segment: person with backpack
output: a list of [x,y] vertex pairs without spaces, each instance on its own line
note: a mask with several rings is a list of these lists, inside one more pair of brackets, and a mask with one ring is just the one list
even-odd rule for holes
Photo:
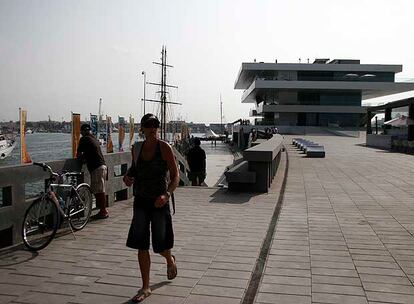
[[149,253],[150,237],[150,228],[151,228],[153,252],[161,254],[166,260],[167,266],[167,277],[170,281],[177,276],[177,267],[175,257],[170,251],[173,247],[174,239],[172,220],[169,204],[169,199],[179,183],[179,172],[171,146],[165,141],[158,139],[158,129],[161,123],[155,115],[148,113],[141,118],[141,128],[145,136],[145,141],[135,143],[132,149],[132,164],[123,179],[127,186],[133,186],[134,199],[133,208],[133,216],[126,244],[130,248],[138,249],[138,259],[142,280],[142,287],[132,299],[132,302],[140,302],[152,294],[149,283],[151,262]]

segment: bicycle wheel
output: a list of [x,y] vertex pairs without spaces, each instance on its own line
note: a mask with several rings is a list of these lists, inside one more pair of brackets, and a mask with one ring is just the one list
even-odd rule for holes
[[36,199],[29,207],[26,212],[23,220],[22,233],[22,238],[25,245],[29,250],[36,251],[45,248],[51,241],[55,235],[59,226],[60,218],[56,205],[49,199],[42,197],[43,198]]
[[79,198],[75,195],[70,199],[69,206],[69,222],[71,226],[74,230],[79,230],[83,228],[87,223],[90,217],[92,209],[92,193],[87,185],[80,185],[77,189],[78,194]]

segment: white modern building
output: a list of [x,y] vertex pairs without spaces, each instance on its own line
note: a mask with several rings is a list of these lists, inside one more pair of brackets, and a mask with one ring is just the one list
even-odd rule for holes
[[255,118],[256,125],[329,127],[352,128],[358,128],[366,111],[361,100],[414,90],[414,83],[395,82],[395,74],[402,71],[402,65],[361,64],[360,60],[338,59],[317,59],[312,63],[243,63],[237,77],[234,88],[244,90],[241,100],[244,103],[251,103],[255,106],[250,112],[250,116]]

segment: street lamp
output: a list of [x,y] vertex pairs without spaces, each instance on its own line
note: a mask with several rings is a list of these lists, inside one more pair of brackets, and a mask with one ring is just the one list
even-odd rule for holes
[[143,99],[143,104],[144,106],[143,111],[143,115],[147,114],[146,113],[145,108],[146,96],[145,98],[146,86],[146,72],[144,71],[143,70],[141,74],[144,75],[144,84]]

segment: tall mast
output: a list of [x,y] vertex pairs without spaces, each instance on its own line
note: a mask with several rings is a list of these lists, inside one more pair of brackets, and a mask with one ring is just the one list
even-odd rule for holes
[[223,130],[222,117],[223,117],[222,112],[222,103],[221,92],[220,94],[220,130],[221,134],[223,134]]
[[102,120],[101,108],[102,102],[102,98],[99,99],[99,103],[98,118],[99,122],[103,121]]
[[161,114],[160,112],[161,120],[161,127],[160,125],[161,133],[161,139],[166,140],[167,120],[167,104],[176,104],[181,105],[180,103],[168,101],[166,96],[168,92],[167,91],[167,87],[178,88],[177,86],[169,85],[167,84],[166,77],[167,71],[167,67],[174,67],[167,64],[167,54],[166,47],[163,45],[162,50],[161,63],[153,62],[153,63],[161,66],[161,83],[157,83],[147,82],[147,84],[160,86],[160,91],[156,92],[161,94],[159,100],[146,99],[146,101],[156,102],[160,103],[161,107]]

